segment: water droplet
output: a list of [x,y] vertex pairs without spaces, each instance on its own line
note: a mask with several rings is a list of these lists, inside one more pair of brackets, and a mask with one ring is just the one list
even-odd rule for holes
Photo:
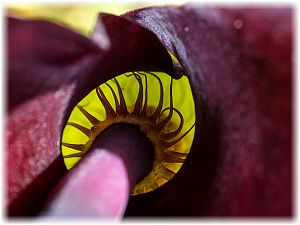
[[185,27],[184,29],[187,33],[189,31],[189,27]]
[[240,19],[235,19],[233,23],[234,28],[237,29],[241,29],[243,26],[243,21]]

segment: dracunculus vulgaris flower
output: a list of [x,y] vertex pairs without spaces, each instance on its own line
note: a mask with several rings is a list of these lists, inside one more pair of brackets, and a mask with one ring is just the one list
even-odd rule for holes
[[203,7],[195,5],[186,5],[179,7],[158,7],[141,9],[127,13],[120,17],[101,13],[89,40],[69,30],[44,21],[26,21],[8,18],[8,111],[6,124],[7,150],[7,201],[10,215],[37,215],[40,208],[57,183],[66,173],[60,151],[60,142],[62,130],[68,114],[78,101],[98,85],[124,72],[155,68],[177,78],[184,72],[174,65],[167,50],[174,54],[189,77],[195,102],[196,121],[194,141],[188,158],[175,177],[163,186],[149,193],[137,196],[131,196],[124,216],[292,216],[292,8],[237,8]]

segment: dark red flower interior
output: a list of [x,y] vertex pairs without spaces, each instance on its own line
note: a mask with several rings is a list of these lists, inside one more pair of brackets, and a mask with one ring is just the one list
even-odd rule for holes
[[[149,68],[163,71],[176,78],[184,72],[174,66],[166,48],[177,57],[190,80],[195,101],[196,115],[196,130],[194,142],[188,159],[174,179],[162,187],[150,193],[130,198],[125,216],[292,216],[292,84],[293,12],[291,8],[240,8],[202,7],[195,5],[187,5],[180,7],[157,7],[137,10],[119,17],[101,13],[97,25],[106,29],[96,29],[90,40],[65,28],[43,21],[26,21],[8,18],[8,111],[6,123],[7,157],[7,196],[8,214],[12,216],[30,216],[37,215],[46,198],[55,185],[66,172],[60,154],[60,141],[62,129],[71,110],[83,96],[100,84],[119,74],[133,70]],[[110,48],[103,48],[95,38],[101,36],[110,41]]]

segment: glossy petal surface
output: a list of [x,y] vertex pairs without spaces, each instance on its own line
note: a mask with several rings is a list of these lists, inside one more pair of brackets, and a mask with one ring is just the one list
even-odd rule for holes
[[[8,142],[7,162],[8,178],[8,190],[7,200],[10,215],[36,215],[40,206],[55,184],[65,172],[60,156],[60,140],[63,127],[70,108],[77,103],[76,99],[92,90],[91,86],[96,86],[113,77],[115,73],[107,73],[115,68],[121,71],[140,67],[141,61],[143,66],[148,65],[170,71],[173,67],[171,59],[164,48],[152,33],[137,25],[133,24],[125,19],[106,14],[100,22],[105,29],[95,31],[99,35],[108,39],[111,47],[107,49],[101,49],[95,42],[66,29],[48,22],[38,21],[25,21],[14,19],[8,19],[8,54],[9,112],[7,116],[6,135]],[[137,43],[145,41],[139,48]],[[165,52],[158,57],[156,55],[161,52]],[[150,56],[144,53],[151,52]],[[118,26],[123,28],[117,30]]]
[[6,135],[8,142],[8,201],[11,205],[10,212],[17,214],[34,214],[36,205],[48,192],[64,171],[62,163],[58,157],[60,137],[63,124],[70,111],[81,98],[96,86],[117,74],[149,66],[157,68],[176,76],[171,61],[163,47],[152,34],[154,33],[167,48],[176,55],[190,77],[194,95],[197,115],[196,137],[187,162],[174,179],[160,189],[140,197],[132,198],[127,211],[127,215],[208,216],[288,216],[292,214],[292,34],[292,10],[288,8],[243,8],[206,8],[195,5],[188,5],[181,7],[167,7],[143,9],[129,13],[125,17],[149,29],[152,33],[122,18],[105,14],[100,17],[103,23],[102,29],[96,31],[107,37],[111,45],[110,49],[100,49],[94,42],[59,27],[43,22],[27,22],[13,19],[8,22],[8,52],[9,114],[7,118]]
[[173,52],[189,75],[194,93],[198,123],[195,135],[195,141],[192,147],[189,161],[171,182],[154,193],[140,197],[132,198],[127,211],[127,215],[208,216],[287,216],[292,215],[292,82],[292,10],[288,8],[208,8],[195,5],[187,5],[182,7],[150,8],[128,13],[125,17],[132,19],[155,33],[162,43]]

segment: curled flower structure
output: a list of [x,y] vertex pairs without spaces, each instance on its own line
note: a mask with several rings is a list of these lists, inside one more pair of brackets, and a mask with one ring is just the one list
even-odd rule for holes
[[[152,67],[159,68],[169,74],[174,74],[172,59],[169,54],[152,33],[136,24],[130,22],[123,18],[110,15],[102,14],[96,27],[106,25],[106,33],[101,32],[94,36],[110,37],[110,47],[109,51],[100,47],[94,42],[66,29],[44,21],[22,21],[17,19],[9,18],[8,23],[8,35],[9,45],[8,49],[9,89],[9,115],[7,129],[9,153],[7,162],[8,172],[8,201],[11,215],[32,215],[36,214],[45,198],[59,178],[65,173],[60,147],[61,134],[69,113],[81,99],[99,84],[103,83],[115,74]],[[115,55],[119,56],[117,61],[112,61]],[[107,74],[102,77],[97,74]],[[150,53],[145,56],[144,52]]]
[[[194,127],[194,112],[193,99],[187,77],[176,80],[164,73],[158,72],[151,72],[137,71],[121,75],[99,86],[81,101],[72,112],[64,131],[62,138],[62,151],[67,168],[72,168],[74,164],[88,152],[95,139],[104,131],[113,124],[125,122],[139,125],[145,134],[151,141],[154,147],[154,158],[151,172],[137,184],[132,192],[133,195],[149,192],[157,188],[173,178],[186,159],[192,143]],[[186,126],[190,123],[190,127]]]
[[[37,215],[41,206],[60,178],[67,173],[60,152],[61,135],[72,111],[81,100],[93,90],[98,88],[99,99],[105,100],[99,89],[100,85],[121,74],[131,71],[161,71],[170,75],[174,80],[186,74],[189,78],[194,99],[196,119],[195,124],[195,137],[189,155],[176,176],[163,186],[148,193],[131,197],[124,216],[292,216],[292,15],[292,8],[207,8],[195,5],[186,5],[179,7],[158,7],[136,10],[119,17],[107,14],[100,14],[90,39],[84,37],[67,29],[48,22],[37,20],[30,21],[8,18],[8,110],[6,126],[7,150],[7,200],[9,215],[21,216]],[[175,55],[182,67],[174,63],[168,51]],[[132,76],[138,83],[143,76]],[[139,100],[136,109],[143,109]],[[115,215],[121,216],[123,212],[119,211]]]

